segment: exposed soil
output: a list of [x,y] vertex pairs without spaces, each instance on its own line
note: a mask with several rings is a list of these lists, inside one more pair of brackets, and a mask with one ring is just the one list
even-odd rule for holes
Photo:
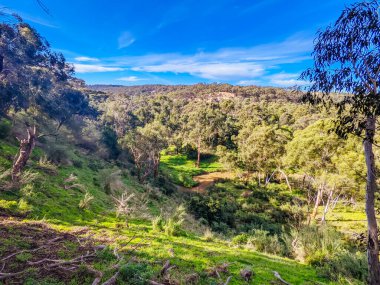
[[196,186],[189,189],[193,192],[201,193],[205,193],[207,188],[215,184],[218,180],[225,179],[230,179],[234,178],[234,174],[230,172],[211,172],[213,173],[209,173],[200,175],[193,177],[194,181],[199,182],[198,186]]

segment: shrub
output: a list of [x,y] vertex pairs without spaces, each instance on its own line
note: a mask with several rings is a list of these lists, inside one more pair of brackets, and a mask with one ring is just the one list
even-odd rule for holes
[[342,235],[333,228],[326,226],[305,226],[297,230],[293,229],[290,234],[290,237],[283,237],[287,244],[288,249],[291,249],[292,255],[295,258],[300,261],[305,261],[310,264],[318,266],[328,259],[336,252],[344,250],[345,246]]
[[207,242],[210,242],[214,240],[214,235],[212,231],[208,228],[207,228],[204,233],[203,235],[203,239]]
[[41,156],[37,164],[38,168],[48,173],[56,175],[57,173],[57,169],[56,165],[55,165],[48,159],[47,155]]
[[89,192],[86,192],[83,198],[79,203],[79,208],[84,209],[88,209],[91,203],[94,198]]
[[83,162],[80,160],[73,160],[72,162],[74,167],[78,168],[82,168],[83,166]]
[[152,220],[152,230],[157,232],[161,232],[163,231],[164,221],[161,215],[160,216],[154,217]]
[[182,234],[183,232],[182,227],[183,221],[184,223],[184,218],[186,214],[185,208],[183,205],[179,205],[181,206],[178,206],[173,216],[166,220],[164,227],[165,234],[169,236],[178,236]]
[[[355,279],[361,281],[365,283],[367,279],[368,272],[368,268],[367,259],[365,254],[360,252],[355,253],[351,253],[347,251],[343,251],[335,253],[331,258],[324,261],[324,263],[319,267],[318,271],[321,276],[328,278],[335,281],[339,281],[340,279],[347,280],[345,281]],[[346,282],[351,284],[353,282]]]
[[62,164],[67,164],[69,155],[67,151],[64,147],[51,145],[48,149],[47,152],[47,159],[55,164],[61,165]]
[[17,201],[0,200],[0,212],[4,212],[8,214],[12,214],[17,213],[18,208],[18,204]]
[[25,199],[21,198],[18,203],[18,208],[20,212],[20,213],[25,214],[26,214],[32,211],[32,206],[28,204],[28,203]]
[[1,120],[0,118],[0,139],[4,139],[8,137],[10,135],[11,129],[12,126],[10,121],[6,119],[2,118]]
[[248,234],[244,233],[245,234],[240,234],[235,236],[234,238],[233,236],[232,242],[231,240],[232,245],[243,245],[247,244],[249,236]]
[[272,254],[281,254],[283,251],[283,246],[280,241],[280,240],[277,235],[270,235],[268,231],[262,230],[254,230],[253,234],[249,236],[247,243],[247,247],[255,249],[257,251],[264,252]]
[[142,285],[146,284],[147,280],[150,279],[153,274],[152,269],[147,266],[146,264],[138,263],[129,263],[127,264],[122,266],[120,270],[120,279],[125,282],[128,282],[128,284],[135,285]]

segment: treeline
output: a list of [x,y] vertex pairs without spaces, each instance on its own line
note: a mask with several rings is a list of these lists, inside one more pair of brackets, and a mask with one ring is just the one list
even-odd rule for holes
[[[227,170],[236,171],[242,180],[255,182],[259,187],[265,187],[268,183],[283,180],[291,190],[294,187],[303,190],[310,210],[309,222],[316,218],[319,205],[325,205],[322,221],[327,213],[339,201],[343,200],[352,203],[363,194],[365,178],[364,158],[360,139],[353,136],[344,141],[334,133],[333,115],[309,105],[272,99],[257,102],[255,98],[234,97],[228,98],[203,97],[189,98],[169,92],[165,95],[146,96],[146,94],[127,96],[123,94],[110,93],[106,101],[98,104],[103,113],[102,119],[106,128],[103,133],[113,159],[124,159],[128,156],[133,162],[138,177],[141,182],[159,177],[160,152],[172,145],[177,153],[183,153],[195,158],[197,167],[204,155],[216,154]],[[207,92],[211,87],[206,85]]]
[[91,90],[103,92],[110,94],[117,94],[127,96],[138,96],[142,95],[147,96],[158,96],[163,95],[167,96],[184,98],[188,99],[205,98],[217,100],[240,97],[241,98],[250,98],[251,100],[262,101],[272,101],[295,102],[299,102],[301,99],[302,93],[299,92],[292,89],[288,89],[271,87],[249,86],[237,86],[224,83],[222,84],[215,83],[211,84],[199,83],[192,85],[148,85],[132,86],[110,85],[92,85],[88,86]]

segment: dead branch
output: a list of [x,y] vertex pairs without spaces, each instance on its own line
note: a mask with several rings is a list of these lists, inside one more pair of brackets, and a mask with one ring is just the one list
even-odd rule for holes
[[151,280],[149,280],[147,281],[149,285],[163,285],[165,284],[159,283],[158,282]]
[[224,284],[224,285],[228,285],[232,277],[233,276],[229,276]]
[[286,285],[291,285],[291,284],[287,282],[283,279],[281,277],[279,273],[275,271],[273,271],[275,277],[281,282]]
[[116,284],[117,279],[120,273],[120,271],[117,271],[113,276],[102,284],[103,285],[112,285]]
[[44,248],[48,247],[50,244],[59,240],[63,238],[62,237],[58,237],[56,238],[55,238],[49,242],[48,243],[48,244],[42,246],[35,249],[27,250],[22,250],[11,254],[1,259],[0,262],[2,262],[10,258],[19,254],[27,252],[32,253],[30,252],[35,252]]

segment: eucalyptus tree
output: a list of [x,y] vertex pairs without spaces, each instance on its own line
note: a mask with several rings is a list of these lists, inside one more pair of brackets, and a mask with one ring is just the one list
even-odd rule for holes
[[[366,191],[366,211],[368,226],[368,240],[367,245],[369,272],[369,284],[380,284],[379,246],[378,235],[378,228],[375,207],[375,193],[377,192],[376,171],[373,149],[374,138],[376,133],[376,122],[380,112],[380,96],[379,92],[380,78],[380,33],[379,0],[359,2],[348,7],[344,10],[336,22],[319,33],[315,41],[313,56],[314,62],[313,66],[302,74],[301,78],[312,82],[305,98],[312,103],[324,102],[327,106],[335,106],[337,110],[337,133],[345,138],[349,133],[353,133],[363,138],[363,142],[366,161],[367,174]],[[340,96],[332,95],[339,92]]]

